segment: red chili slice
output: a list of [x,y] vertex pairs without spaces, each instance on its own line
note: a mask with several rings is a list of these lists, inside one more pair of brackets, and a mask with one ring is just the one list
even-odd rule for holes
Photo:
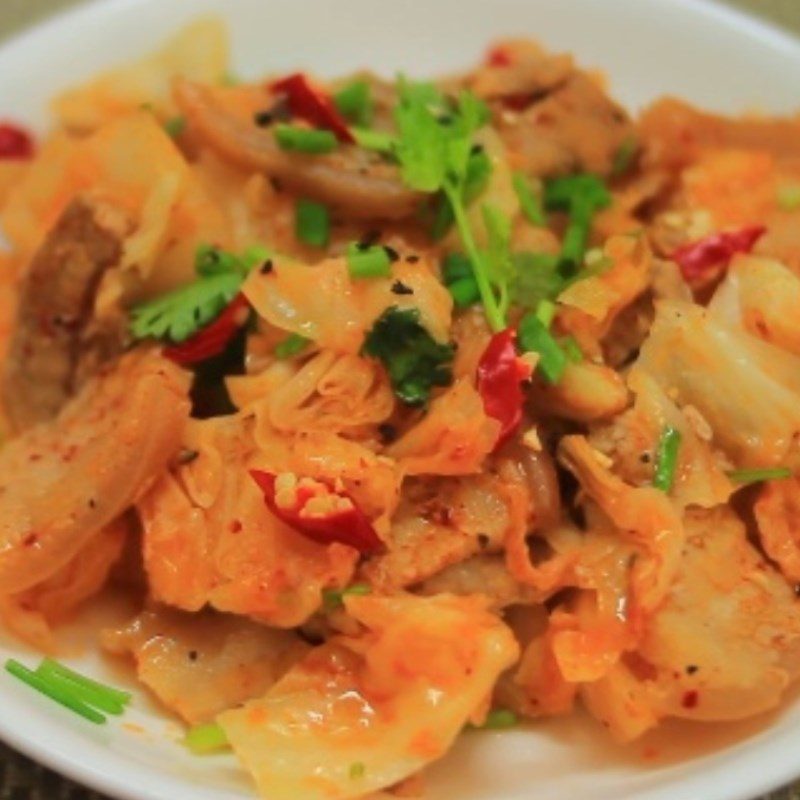
[[354,143],[355,139],[351,133],[346,122],[336,108],[331,98],[313,87],[303,73],[296,73],[275,82],[270,86],[273,91],[286,93],[288,101],[289,108],[294,116],[301,118],[315,126],[331,130],[342,143]]
[[489,66],[496,67],[500,67],[511,66],[512,60],[507,50],[506,50],[501,46],[499,45],[491,48],[487,53],[486,58],[486,62]]
[[518,358],[515,345],[516,333],[514,329],[508,328],[493,336],[481,357],[477,369],[477,387],[482,399],[486,414],[500,422],[501,428],[495,450],[502,446],[518,430],[522,417],[523,392],[520,383],[528,377],[528,372],[522,365]]
[[672,254],[672,259],[678,264],[685,279],[690,282],[698,280],[712,269],[727,267],[734,256],[739,253],[749,253],[767,229],[763,225],[742,228],[741,230],[716,233],[681,247]]
[[24,129],[19,126],[9,123],[0,123],[0,160],[25,160],[30,159],[34,156],[35,152],[33,137]]
[[187,366],[204,361],[222,353],[241,327],[246,323],[249,313],[249,303],[242,294],[238,294],[222,312],[218,318],[199,331],[183,343],[163,348],[164,356],[183,366]]
[[351,502],[352,508],[322,517],[302,515],[302,510],[313,494],[302,490],[298,491],[295,507],[289,509],[276,505],[276,475],[265,471],[250,470],[250,475],[262,491],[266,505],[275,516],[301,534],[314,541],[323,544],[339,543],[352,547],[363,554],[371,554],[383,550],[383,543],[375,531],[370,521],[348,494],[330,492]]

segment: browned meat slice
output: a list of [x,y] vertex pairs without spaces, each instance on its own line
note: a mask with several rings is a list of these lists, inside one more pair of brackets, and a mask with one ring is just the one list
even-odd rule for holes
[[647,109],[642,115],[639,126],[649,162],[672,167],[679,167],[695,159],[700,150],[707,148],[731,148],[767,151],[779,159],[793,161],[800,158],[800,117],[786,118],[731,118],[700,111],[681,100],[670,98],[663,98]]
[[202,141],[226,159],[242,167],[261,171],[279,180],[290,190],[323,202],[350,218],[385,219],[401,219],[411,216],[420,205],[421,195],[406,188],[402,183],[397,168],[375,154],[346,144],[330,155],[308,155],[288,153],[280,149],[272,133],[245,122],[222,108],[208,89],[184,80],[176,82],[175,99],[192,129]]
[[501,110],[497,113],[495,122],[504,141],[521,168],[529,173],[542,176],[575,171],[585,171],[603,175],[611,174],[617,153],[623,145],[635,139],[635,129],[624,110],[615,103],[585,74],[576,72],[559,86],[520,112]]
[[80,355],[81,335],[90,317],[96,289],[104,271],[119,261],[126,222],[119,211],[110,206],[95,204],[77,198],[69,205],[32,260],[23,280],[16,323],[3,378],[3,401],[6,412],[15,428],[22,430],[53,417],[76,390],[75,377]]
[[45,581],[69,562],[96,533],[130,507],[163,472],[179,448],[190,409],[188,397],[189,374],[154,352],[135,352],[87,384],[65,407],[56,420],[38,425],[7,443],[0,452],[0,594],[15,594]]

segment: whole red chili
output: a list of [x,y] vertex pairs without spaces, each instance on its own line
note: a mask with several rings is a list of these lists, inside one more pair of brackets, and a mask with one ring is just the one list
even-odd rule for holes
[[339,141],[346,143],[354,143],[355,139],[351,133],[346,122],[329,97],[312,86],[305,75],[301,73],[296,73],[275,82],[270,86],[273,91],[286,93],[289,107],[293,115],[302,119],[315,126],[331,130],[336,136]]
[[238,294],[222,312],[218,318],[203,328],[183,343],[163,348],[164,356],[183,366],[187,366],[204,361],[222,353],[238,331],[246,322],[249,315],[249,303],[242,294]]
[[691,282],[700,279],[712,269],[727,267],[734,256],[739,253],[749,253],[767,229],[763,225],[747,227],[736,231],[719,232],[678,248],[672,255],[672,259],[678,264],[685,279]]
[[516,333],[514,329],[508,328],[495,334],[489,342],[480,359],[477,369],[477,387],[482,398],[485,412],[490,417],[499,421],[501,426],[495,450],[502,446],[517,430],[522,418],[523,394],[521,384],[528,376],[528,372],[522,365],[518,358],[515,345]]
[[301,534],[314,541],[323,544],[339,543],[352,547],[364,555],[380,551],[384,546],[368,518],[348,494],[330,491],[333,496],[349,500],[350,507],[344,510],[337,510],[325,516],[314,516],[302,513],[306,504],[316,493],[301,488],[296,494],[295,505],[290,509],[278,505],[276,499],[276,475],[265,471],[251,470],[250,475],[262,491],[266,505],[275,516]]
[[14,124],[8,123],[0,123],[0,160],[25,160],[33,157],[35,151],[33,137],[24,129]]

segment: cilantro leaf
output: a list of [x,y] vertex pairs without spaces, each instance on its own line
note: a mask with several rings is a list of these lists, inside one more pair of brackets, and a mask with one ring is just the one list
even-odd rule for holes
[[240,255],[202,244],[197,251],[195,259],[195,269],[198,276],[197,280],[152,300],[134,307],[131,311],[130,331],[135,339],[155,338],[177,344],[185,341],[216,318],[236,296],[246,275],[257,264],[266,260],[268,253],[263,247],[252,247]]
[[364,342],[362,353],[380,360],[389,373],[393,389],[398,398],[408,405],[423,405],[427,403],[433,386],[449,386],[453,379],[451,365],[456,349],[452,344],[441,344],[436,342],[420,321],[419,311],[413,308],[403,309],[393,306],[384,311],[375,323]]
[[470,262],[490,326],[497,332],[505,327],[504,297],[508,294],[501,277],[499,285],[493,285],[490,275],[492,267],[477,246],[466,212],[465,189],[469,177],[474,135],[488,120],[489,113],[485,104],[469,91],[462,91],[456,100],[447,99],[431,84],[413,83],[401,79],[399,86],[399,101],[395,111],[398,139],[394,150],[404,182],[411,188],[428,193],[442,192],[448,202],[463,245]]
[[136,339],[154,338],[179,343],[185,341],[198,330],[214,320],[238,293],[242,280],[239,275],[232,273],[224,273],[205,277],[132,309],[131,332]]

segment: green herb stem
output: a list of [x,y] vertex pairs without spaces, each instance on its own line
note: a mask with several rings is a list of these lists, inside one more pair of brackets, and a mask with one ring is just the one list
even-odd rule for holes
[[346,257],[350,276],[355,279],[386,277],[391,276],[391,260],[385,248],[381,246],[362,247],[357,244],[348,246]]
[[472,265],[473,273],[487,317],[490,326],[494,332],[499,332],[506,327],[505,319],[502,313],[489,281],[486,267],[482,254],[476,245],[460,194],[457,190],[447,184],[444,189],[451,205],[460,237]]
[[310,154],[322,154],[329,153],[336,149],[338,142],[334,133],[328,130],[306,128],[285,124],[275,125],[274,132],[277,143],[282,149]]

